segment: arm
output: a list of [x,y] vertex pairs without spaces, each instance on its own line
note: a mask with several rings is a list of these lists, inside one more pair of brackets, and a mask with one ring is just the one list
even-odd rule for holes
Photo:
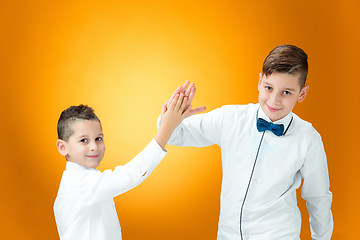
[[[186,119],[176,128],[171,137],[169,141],[170,145],[202,147],[211,145],[215,144],[219,144],[220,140],[220,136],[221,116],[221,110],[217,109],[208,113],[204,114],[194,115],[203,111],[207,109],[204,105],[190,110],[187,114],[185,114]],[[170,98],[168,104],[172,103],[173,100],[176,95],[181,93],[188,97],[188,104],[190,105],[196,93],[196,89],[194,83],[190,83],[189,81],[186,81],[183,86],[178,87]],[[159,116],[157,123],[158,130],[162,127],[163,123]]]
[[87,171],[86,176],[81,176],[81,181],[83,184],[84,192],[89,193],[86,197],[86,202],[89,204],[93,204],[97,202],[107,200],[123,193],[135,187],[145,180],[151,173],[164,157],[166,154],[165,147],[173,131],[180,123],[184,119],[186,114],[190,111],[191,107],[185,110],[185,106],[188,100],[183,94],[177,94],[168,109],[165,103],[162,107],[161,118],[163,122],[163,126],[159,130],[153,140],[132,160],[123,166],[117,166],[113,171],[107,170],[102,173],[99,171]]
[[[160,146],[164,149],[170,137],[174,130],[190,112],[191,108],[190,104],[188,104],[188,98],[182,93],[174,95],[175,96],[170,104],[167,103],[163,104],[161,112],[161,120],[163,124],[160,127],[155,137],[155,139]],[[187,110],[184,109],[187,104]]]
[[[184,119],[182,123],[175,129],[168,143],[170,145],[184,146],[203,147],[209,146],[215,144],[220,145],[221,141],[222,134],[223,116],[223,108],[219,108],[214,110],[207,113],[194,115]],[[160,117],[159,116],[157,123],[157,127],[160,128],[162,124]]]
[[306,157],[305,163],[300,171],[304,180],[301,192],[302,198],[306,200],[306,203],[310,217],[310,223],[312,239],[330,239],[333,231],[333,220],[331,211],[332,195],[329,189],[329,185],[330,187],[326,156],[320,135],[319,135],[310,143]]

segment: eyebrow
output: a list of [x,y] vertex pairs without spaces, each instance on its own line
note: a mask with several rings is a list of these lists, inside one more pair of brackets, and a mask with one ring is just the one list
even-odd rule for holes
[[295,89],[290,88],[286,88],[283,90],[291,91],[295,92]]
[[[79,138],[87,138],[89,136],[87,135],[83,135],[79,136]],[[97,136],[102,136],[103,138],[104,134],[102,133]]]
[[[295,92],[296,90],[292,88],[286,88],[282,90],[292,91]],[[265,80],[263,80],[264,84],[267,85],[273,86],[273,85]]]

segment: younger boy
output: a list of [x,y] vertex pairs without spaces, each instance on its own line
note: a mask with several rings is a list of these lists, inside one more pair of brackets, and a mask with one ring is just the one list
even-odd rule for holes
[[162,106],[161,117],[163,124],[151,142],[132,160],[123,166],[117,166],[114,171],[108,170],[101,172],[96,169],[104,156],[105,148],[101,123],[91,108],[83,105],[73,106],[63,111],[58,122],[58,133],[57,148],[61,155],[65,156],[67,161],[66,168],[63,174],[54,206],[54,212],[59,235],[61,240],[121,240],[121,230],[114,203],[113,198],[135,187],[147,178],[164,157],[166,155],[165,146],[174,129],[186,116],[191,114],[190,107],[184,108],[189,99],[182,94],[178,94],[171,104]]
[[[287,240],[300,239],[301,218],[296,199],[296,190],[300,185],[303,178],[302,196],[306,201],[310,217],[311,235],[313,239],[330,239],[332,234],[333,222],[331,210],[332,194],[329,190],[329,181],[326,157],[320,135],[309,123],[301,119],[292,112],[296,103],[305,100],[309,87],[305,85],[308,69],[307,56],[304,51],[297,47],[290,45],[281,45],[272,50],[265,59],[258,83],[259,103],[244,105],[227,105],[204,114],[192,116],[186,119],[176,128],[169,142],[170,145],[203,147],[215,144],[220,145],[221,151],[223,172],[220,215],[218,227],[218,240],[243,240],[247,239],[266,240]],[[173,96],[185,91],[189,83],[187,80],[182,89],[177,89]],[[193,96],[189,100],[191,104]]]

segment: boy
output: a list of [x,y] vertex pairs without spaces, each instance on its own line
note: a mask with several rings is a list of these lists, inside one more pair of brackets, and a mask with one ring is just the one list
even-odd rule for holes
[[101,123],[91,108],[83,105],[71,107],[63,111],[58,122],[58,133],[57,148],[61,155],[65,156],[67,161],[66,168],[63,174],[54,206],[54,212],[59,235],[61,240],[117,240],[121,239],[121,230],[114,203],[113,198],[135,187],[147,178],[154,169],[166,155],[165,146],[175,127],[187,116],[192,114],[190,106],[184,109],[188,99],[182,94],[178,94],[170,105],[162,105],[161,118],[164,124],[159,130],[153,140],[134,159],[123,166],[117,166],[114,171],[108,170],[101,172],[96,169],[104,156],[105,148]]
[[[332,234],[333,222],[331,210],[332,194],[329,190],[329,181],[326,157],[320,135],[316,131],[311,124],[301,119],[291,111],[297,102],[302,102],[306,97],[309,87],[305,85],[308,69],[307,56],[305,52],[299,48],[291,45],[282,45],[273,49],[265,59],[258,83],[259,103],[255,104],[224,106],[204,114],[196,115],[185,119],[175,130],[168,144],[172,145],[201,147],[217,144],[221,147],[223,174],[221,196],[221,204],[217,240],[243,240],[247,239],[268,240],[286,240],[299,239],[301,224],[300,212],[297,206],[296,191],[303,178],[302,197],[306,200],[310,218],[310,224],[313,239],[330,239]],[[173,96],[186,90],[189,84],[188,80],[181,89],[177,89]],[[188,105],[194,96],[190,96]]]

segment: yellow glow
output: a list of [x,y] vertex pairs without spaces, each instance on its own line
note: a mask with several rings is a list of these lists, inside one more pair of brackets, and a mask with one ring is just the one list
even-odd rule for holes
[[[359,130],[347,127],[358,114],[359,94],[356,90],[360,35],[358,29],[358,2],[350,0],[321,3],[316,1],[160,1],[114,1],[90,2],[59,1],[53,2],[37,0],[33,1],[9,1],[1,4],[1,98],[2,115],[0,119],[2,128],[1,148],[3,167],[1,177],[2,239],[57,239],[57,232],[52,208],[65,162],[56,149],[56,123],[62,110],[72,105],[83,103],[92,106],[103,123],[107,151],[99,169],[103,170],[130,161],[156,134],[156,122],[161,106],[178,86],[188,79],[196,83],[198,89],[193,106],[206,105],[209,110],[228,104],[243,104],[257,101],[257,83],[263,60],[270,50],[280,44],[296,44],[308,52],[310,68],[308,82],[310,89],[308,98],[295,109],[295,113],[312,123],[322,136],[327,154],[334,200],[333,207],[335,226],[333,239],[354,239],[358,236],[359,194],[358,170],[359,166],[357,147]],[[152,175],[139,187],[115,199],[124,239],[216,239],[221,178],[220,150],[216,146],[200,149],[168,146],[168,155]],[[311,238],[305,204],[300,201],[303,218],[302,238]]]

